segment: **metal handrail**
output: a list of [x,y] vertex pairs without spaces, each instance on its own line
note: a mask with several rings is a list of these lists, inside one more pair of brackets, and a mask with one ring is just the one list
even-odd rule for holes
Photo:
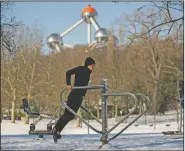
[[75,89],[99,89],[104,87],[104,85],[91,85],[87,86],[78,86],[72,87],[73,91]]

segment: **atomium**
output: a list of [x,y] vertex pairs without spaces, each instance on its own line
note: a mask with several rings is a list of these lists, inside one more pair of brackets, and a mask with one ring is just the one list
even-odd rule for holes
[[[101,48],[106,47],[109,39],[110,35],[109,31],[105,28],[102,28],[98,23],[96,20],[96,16],[98,15],[96,9],[95,9],[89,5],[87,6],[89,7],[84,8],[81,13],[81,19],[76,23],[67,29],[67,30],[60,34],[54,33],[48,36],[47,39],[47,44],[49,48],[58,52],[62,51],[65,47],[69,47],[71,48],[74,46],[64,43],[64,41],[63,41],[66,35],[68,34],[82,23],[86,23],[87,25],[87,37],[88,47],[91,48]],[[92,25],[95,29],[94,38],[94,40],[91,40],[91,29]],[[114,40],[113,39],[115,45],[116,44],[120,42],[116,36],[113,36]]]

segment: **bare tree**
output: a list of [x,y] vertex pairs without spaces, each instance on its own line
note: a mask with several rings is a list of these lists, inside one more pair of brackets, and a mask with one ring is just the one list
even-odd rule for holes
[[[157,106],[159,102],[157,102],[158,99],[161,81],[161,77],[165,74],[170,74],[173,76],[178,73],[179,77],[182,73],[180,69],[176,66],[173,58],[171,58],[174,54],[174,50],[177,50],[176,53],[179,54],[179,49],[176,47],[181,43],[175,43],[175,42],[170,33],[174,28],[173,27],[178,25],[178,21],[183,18],[180,18],[175,20],[169,17],[171,15],[168,15],[168,21],[163,22],[165,26],[164,27],[162,23],[158,24],[158,20],[162,22],[166,16],[162,10],[159,11],[158,17],[154,9],[149,12],[145,12],[140,10],[130,15],[125,17],[126,19],[124,26],[124,30],[126,34],[131,35],[130,44],[130,49],[138,50],[139,53],[137,58],[135,53],[134,56],[126,56],[130,59],[135,59],[129,62],[134,66],[140,65],[140,67],[145,75],[150,74],[150,77],[145,76],[145,81],[150,82],[145,84],[147,87],[151,84],[149,92],[152,92],[153,107],[154,117],[155,122],[155,115],[158,110]],[[162,5],[170,5],[173,3],[166,3],[166,2]],[[167,26],[168,23],[172,23],[170,27]],[[184,25],[180,24],[180,28]],[[139,59],[142,61],[139,64]],[[139,78],[136,80],[138,81],[141,79]],[[138,26],[142,28],[140,30]],[[168,31],[166,35],[164,34]],[[136,64],[133,63],[136,61]],[[142,66],[144,67],[142,70]]]
[[[157,29],[161,28],[161,30],[165,31],[166,36],[168,36],[171,32],[172,28],[177,24],[178,24],[178,29],[183,29],[183,23],[184,17],[183,13],[184,7],[184,2],[180,1],[174,2],[168,1],[164,1],[166,2],[151,2],[151,4],[145,5],[137,9],[138,14],[139,13],[142,13],[148,11],[148,10],[152,10],[154,11],[142,19],[148,21],[146,20],[153,18],[158,18],[158,22],[156,22],[150,26],[149,27],[147,31],[139,34],[129,34],[127,38],[127,42],[122,46],[124,46],[128,44],[130,45],[131,43],[140,38],[142,38],[150,32],[154,31]],[[117,19],[117,24],[122,24],[119,19],[118,21]],[[179,15],[175,15],[175,13],[177,14]],[[129,25],[125,25],[125,27],[127,26]]]
[[[19,32],[17,37],[19,38],[19,42],[20,44],[19,49],[20,63],[22,64],[22,68],[21,75],[19,81],[22,86],[24,89],[22,95],[23,96],[30,100],[37,99],[34,97],[38,95],[38,93],[34,90],[40,85],[44,85],[45,83],[45,81],[41,80],[42,78],[39,71],[39,61],[38,59],[40,55],[42,46],[42,39],[43,35],[42,30],[41,28],[35,27],[33,26],[31,30],[29,27],[23,27]],[[29,123],[29,119],[27,114],[25,120],[25,124],[27,124]]]
[[15,104],[17,93],[17,85],[18,87],[17,79],[19,75],[17,73],[19,69],[18,61],[16,57],[16,55],[18,48],[18,44],[15,39],[15,37],[17,30],[21,24],[21,22],[16,21],[16,18],[14,17],[9,16],[8,12],[11,11],[13,4],[13,2],[1,2],[1,57],[3,58],[1,61],[2,64],[3,62],[3,67],[1,68],[3,71],[4,72],[1,72],[7,76],[2,76],[2,80],[6,86],[6,89],[5,87],[1,87],[3,92],[5,92],[7,96],[11,97],[12,107],[12,119],[11,117],[13,124],[15,121],[15,114],[14,116],[15,108]]
[[17,30],[21,24],[22,23],[18,21],[17,22],[15,17],[10,17],[8,14],[8,12],[12,9],[13,3],[14,2],[8,2],[5,1],[1,2],[1,55],[11,53],[11,54],[15,54],[16,50],[17,50],[17,46],[15,42],[15,35]]
[[15,114],[16,102],[18,95],[18,90],[19,84],[18,80],[20,75],[20,67],[19,62],[17,58],[14,57],[9,59],[10,61],[2,66],[1,68],[2,70],[2,81],[4,81],[5,86],[3,87],[2,85],[1,88],[2,92],[6,93],[7,99],[3,101],[8,101],[8,100],[8,96],[11,101],[12,106],[12,110],[11,113],[12,113],[11,117],[12,123],[15,123]]

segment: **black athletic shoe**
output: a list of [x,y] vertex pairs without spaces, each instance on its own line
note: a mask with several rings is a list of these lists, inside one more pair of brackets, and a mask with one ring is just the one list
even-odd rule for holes
[[54,142],[57,143],[57,139],[60,139],[61,137],[60,132],[58,132],[54,127],[53,130],[52,130]]

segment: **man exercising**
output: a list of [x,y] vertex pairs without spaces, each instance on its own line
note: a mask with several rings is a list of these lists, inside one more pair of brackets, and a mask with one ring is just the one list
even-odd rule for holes
[[[75,77],[74,86],[87,86],[89,82],[90,76],[91,73],[95,66],[95,62],[91,57],[87,57],[89,58],[86,58],[84,66],[79,66],[71,69],[66,72],[66,81],[67,87],[70,91],[67,101],[67,105],[75,112],[77,113],[77,112],[80,107],[83,100],[83,95],[84,97],[88,89],[79,89],[73,90],[71,84],[71,75],[73,75],[74,73]],[[57,139],[61,138],[61,136],[60,134],[63,129],[67,124],[67,123],[73,119],[74,119],[75,115],[74,115],[69,111],[66,108],[64,112],[64,113],[57,122],[55,126],[53,128],[53,137],[56,144],[57,140]]]

